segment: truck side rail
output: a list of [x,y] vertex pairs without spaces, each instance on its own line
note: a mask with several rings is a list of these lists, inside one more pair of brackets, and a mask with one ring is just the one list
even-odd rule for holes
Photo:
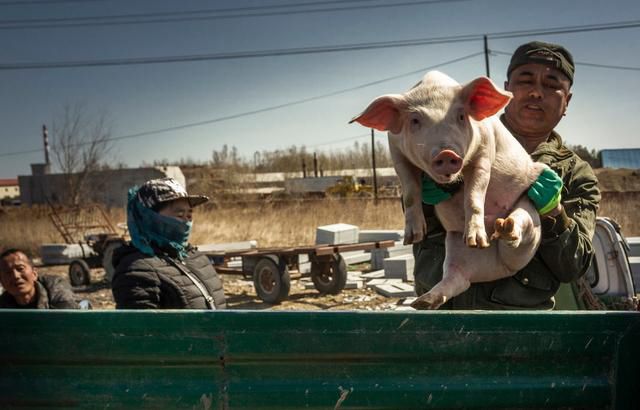
[[640,388],[640,314],[632,312],[400,312],[120,311],[7,311],[0,312],[0,408],[61,407],[95,408],[306,409],[543,408],[636,408]]

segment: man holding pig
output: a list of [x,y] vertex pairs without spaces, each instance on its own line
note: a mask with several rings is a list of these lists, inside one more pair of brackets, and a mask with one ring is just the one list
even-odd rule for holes
[[[569,283],[581,277],[589,267],[594,254],[592,240],[600,195],[595,175],[589,165],[566,147],[554,129],[564,115],[570,101],[574,72],[574,63],[571,54],[560,45],[535,41],[520,46],[512,55],[504,88],[514,94],[501,118],[503,123],[534,160],[548,165],[562,178],[563,186],[559,205],[541,216],[542,242],[532,261],[514,276],[492,282],[475,283],[466,291],[447,302],[442,309],[551,309],[554,305],[554,296],[561,283]],[[414,246],[416,291],[418,295],[425,293],[441,280],[445,252],[444,231],[431,205],[423,204],[428,230],[426,239]]]

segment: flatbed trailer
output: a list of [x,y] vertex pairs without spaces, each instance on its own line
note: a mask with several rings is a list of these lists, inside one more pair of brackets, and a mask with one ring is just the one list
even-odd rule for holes
[[[331,245],[325,244],[291,247],[281,247],[259,248],[229,251],[216,251],[204,252],[213,263],[215,268],[219,273],[238,274],[253,278],[254,286],[257,294],[260,299],[268,303],[277,303],[287,298],[289,294],[291,280],[290,271],[298,271],[300,277],[310,276],[316,289],[322,294],[338,294],[344,289],[347,279],[347,267],[341,253],[356,251],[369,251],[373,249],[389,248],[396,244],[393,240]],[[300,272],[300,263],[298,258],[302,255],[307,255],[310,263],[310,270],[308,274]],[[228,262],[233,258],[241,258],[241,268],[229,267]]]

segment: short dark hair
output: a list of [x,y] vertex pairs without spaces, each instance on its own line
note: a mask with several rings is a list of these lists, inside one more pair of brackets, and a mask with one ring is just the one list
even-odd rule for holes
[[22,249],[18,248],[9,248],[5,250],[0,254],[0,260],[1,260],[8,256],[16,253],[20,253],[24,254],[31,265],[33,265],[30,254],[26,251]]

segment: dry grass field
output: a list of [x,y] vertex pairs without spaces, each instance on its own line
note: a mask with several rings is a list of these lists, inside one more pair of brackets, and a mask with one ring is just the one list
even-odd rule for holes
[[[362,229],[403,229],[403,218],[400,200],[389,199],[381,200],[376,204],[370,199],[326,199],[322,200],[295,200],[282,202],[256,201],[206,205],[195,209],[194,228],[191,242],[195,244],[220,243],[250,240],[257,240],[260,247],[306,245],[314,243],[316,227],[336,223],[346,223],[358,226]],[[8,247],[20,247],[28,250],[37,256],[40,244],[63,242],[49,219],[46,208],[0,208],[0,249]],[[611,217],[619,222],[625,236],[640,236],[640,192],[604,192],[599,215]],[[110,209],[110,218],[116,223],[125,221],[124,209]]]

